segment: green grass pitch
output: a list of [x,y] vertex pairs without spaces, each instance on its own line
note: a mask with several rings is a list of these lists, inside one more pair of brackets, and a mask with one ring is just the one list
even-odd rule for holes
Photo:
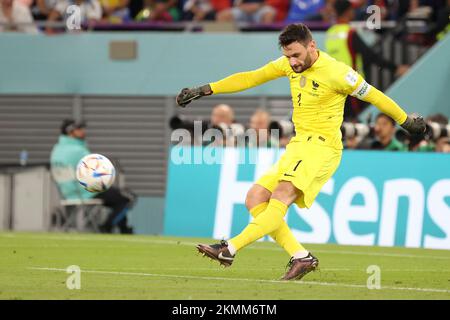
[[[232,267],[223,269],[218,263],[196,254],[195,243],[211,243],[210,239],[179,238],[155,236],[139,236],[39,233],[0,233],[0,299],[187,299],[258,299],[417,299],[450,299],[450,251],[417,249],[326,245],[305,245],[320,259],[320,270],[309,274],[300,282],[284,282],[276,280],[282,276],[289,257],[275,243],[261,242],[253,244],[239,253]],[[66,267],[77,264],[81,270],[79,290],[69,290],[65,284],[70,274],[66,273]],[[381,274],[381,289],[367,289],[367,282],[370,275],[366,269],[371,265],[379,266]]]

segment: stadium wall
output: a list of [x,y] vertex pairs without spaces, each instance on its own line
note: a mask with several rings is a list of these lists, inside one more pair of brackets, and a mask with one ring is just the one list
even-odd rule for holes
[[[14,34],[0,34],[0,51],[2,55],[0,62],[0,94],[35,94],[126,95],[175,95],[183,86],[199,84],[226,76],[232,72],[254,69],[280,56],[280,51],[277,46],[277,33],[224,34],[206,33],[195,34],[187,33],[105,33],[68,34],[53,36]],[[137,55],[135,60],[111,60],[109,49],[111,41],[135,41],[137,48]],[[242,95],[290,95],[287,79],[281,79],[244,93]],[[322,47],[324,37],[323,33],[316,33],[317,41]]]
[[[286,218],[295,235],[300,241],[308,243],[335,243],[339,244],[418,247],[441,249],[450,249],[450,171],[448,166],[450,159],[448,154],[364,151],[344,151],[341,165],[331,180],[324,186],[312,207],[308,211],[291,205]],[[279,149],[250,149],[228,148],[224,149],[172,147],[168,170],[168,182],[166,196],[164,230],[164,235],[224,238],[229,238],[239,233],[251,219],[244,205],[246,193],[256,179],[269,168],[284,151]]]

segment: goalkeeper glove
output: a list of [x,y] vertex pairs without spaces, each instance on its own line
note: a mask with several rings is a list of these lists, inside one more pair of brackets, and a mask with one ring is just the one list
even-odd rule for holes
[[401,124],[401,127],[406,130],[411,134],[424,134],[426,129],[426,125],[424,120],[420,115],[414,114],[412,114],[407,116],[407,118],[403,124]]
[[180,93],[177,95],[176,100],[177,104],[181,107],[184,107],[192,101],[201,98],[201,97],[210,95],[213,93],[211,88],[209,84],[198,87],[190,88],[186,88],[182,89]]

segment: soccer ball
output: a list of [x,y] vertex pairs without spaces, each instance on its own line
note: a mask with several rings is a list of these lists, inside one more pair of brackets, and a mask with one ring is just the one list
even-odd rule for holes
[[109,189],[114,182],[115,178],[115,169],[113,165],[109,159],[102,155],[98,154],[89,154],[81,159],[77,165],[76,174],[77,179],[84,189],[90,192],[96,193],[99,192],[103,192]]

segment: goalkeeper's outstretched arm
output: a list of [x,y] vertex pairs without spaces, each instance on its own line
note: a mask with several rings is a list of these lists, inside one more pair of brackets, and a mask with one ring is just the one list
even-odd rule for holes
[[382,112],[388,115],[393,119],[401,126],[411,134],[421,134],[425,132],[426,127],[425,122],[421,116],[415,114],[407,115],[403,109],[394,101],[382,92],[374,87],[372,86],[370,90],[363,100],[372,104],[378,108]]
[[184,107],[192,101],[211,94],[219,94],[239,92],[262,84],[268,81],[275,79],[284,75],[281,71],[276,68],[273,63],[269,63],[264,66],[256,70],[245,72],[236,73],[216,82],[213,82],[199,87],[189,88],[184,88],[178,95],[176,99],[178,105]]
[[216,82],[210,83],[210,85],[214,94],[218,94],[231,93],[242,91],[257,86],[274,79],[280,76],[270,63],[268,65],[253,71],[243,72],[237,73]]

